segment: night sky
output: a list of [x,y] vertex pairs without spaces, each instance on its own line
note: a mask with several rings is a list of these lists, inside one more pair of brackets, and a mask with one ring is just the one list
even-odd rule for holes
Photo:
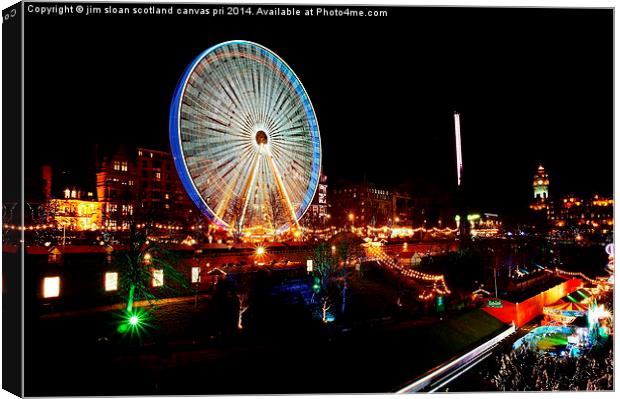
[[84,172],[95,143],[131,143],[168,149],[168,114],[173,91],[185,67],[203,50],[224,40],[243,39],[260,43],[284,59],[303,82],[316,111],[322,138],[324,173],[333,181],[340,178],[360,180],[364,177],[381,185],[423,180],[445,191],[454,190],[456,175],[452,111],[460,110],[463,142],[464,175],[472,205],[502,212],[525,208],[532,194],[531,181],[539,162],[544,163],[550,175],[552,196],[571,192],[613,194],[613,15],[611,10],[438,8],[390,8],[388,17],[376,18],[149,16],[26,16],[26,162],[30,165],[46,162]]

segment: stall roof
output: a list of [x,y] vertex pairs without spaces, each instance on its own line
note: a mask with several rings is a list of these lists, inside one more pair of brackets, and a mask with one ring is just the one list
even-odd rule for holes
[[571,293],[560,299],[560,301],[565,302],[569,302],[578,303],[582,302],[592,296],[588,291],[582,288],[577,290],[572,293]]

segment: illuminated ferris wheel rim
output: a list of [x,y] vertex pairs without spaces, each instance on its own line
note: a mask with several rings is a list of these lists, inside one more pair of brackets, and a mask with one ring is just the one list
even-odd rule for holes
[[[199,209],[203,213],[219,226],[226,229],[231,229],[230,225],[214,212],[200,193],[191,175],[184,155],[181,134],[181,108],[183,96],[190,78],[198,65],[210,54],[219,48],[235,44],[248,45],[256,48],[279,68],[281,75],[285,77],[287,82],[294,90],[301,100],[308,123],[309,130],[315,146],[313,153],[312,167],[308,189],[299,207],[300,213],[295,212],[295,224],[302,218],[307,211],[318,189],[319,177],[322,166],[322,147],[316,113],[303,84],[289,65],[275,53],[266,47],[254,42],[243,40],[230,40],[215,45],[203,51],[191,62],[185,70],[175,89],[170,112],[169,134],[173,159],[181,181],[189,196]],[[279,229],[278,234],[294,226],[284,226]]]

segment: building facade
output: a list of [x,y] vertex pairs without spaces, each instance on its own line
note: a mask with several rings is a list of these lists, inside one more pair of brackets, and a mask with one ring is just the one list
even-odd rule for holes
[[557,198],[549,197],[549,177],[541,164],[538,169],[533,181],[533,190],[534,200],[530,206],[534,213],[535,221],[539,224],[544,224],[556,235],[576,237],[586,233],[605,235],[613,231],[613,199],[596,195],[589,198],[582,198],[575,195],[569,195]]
[[170,228],[178,228],[192,222],[197,212],[187,196],[178,176],[170,153],[141,147],[133,147],[121,145],[113,148],[99,148],[98,154],[96,178],[97,194],[102,210],[102,223],[105,228],[126,230],[134,219],[151,219]]
[[595,194],[593,197],[584,199],[571,195],[562,198],[553,204],[549,211],[549,219],[555,227],[585,227],[593,230],[602,229],[613,230],[613,210],[614,200],[611,198],[601,197]]
[[324,227],[329,224],[331,218],[328,200],[328,192],[327,175],[320,174],[319,183],[317,187],[317,190],[312,202],[303,218],[302,223],[314,228]]
[[[344,225],[367,226],[375,227],[382,226],[392,226],[397,218],[399,213],[395,207],[398,202],[391,190],[379,187],[372,183],[364,182],[365,183],[342,184],[331,191],[332,204],[331,211],[331,215],[336,225]],[[403,219],[407,219],[410,217],[403,210]]]

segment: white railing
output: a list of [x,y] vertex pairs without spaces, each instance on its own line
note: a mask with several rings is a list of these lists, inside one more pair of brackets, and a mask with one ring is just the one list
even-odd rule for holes
[[481,345],[463,355],[440,366],[429,373],[421,377],[412,383],[397,391],[397,393],[406,393],[419,392],[437,380],[446,375],[451,371],[461,367],[471,362],[496,345],[517,330],[514,324],[507,329],[496,336],[490,339]]

